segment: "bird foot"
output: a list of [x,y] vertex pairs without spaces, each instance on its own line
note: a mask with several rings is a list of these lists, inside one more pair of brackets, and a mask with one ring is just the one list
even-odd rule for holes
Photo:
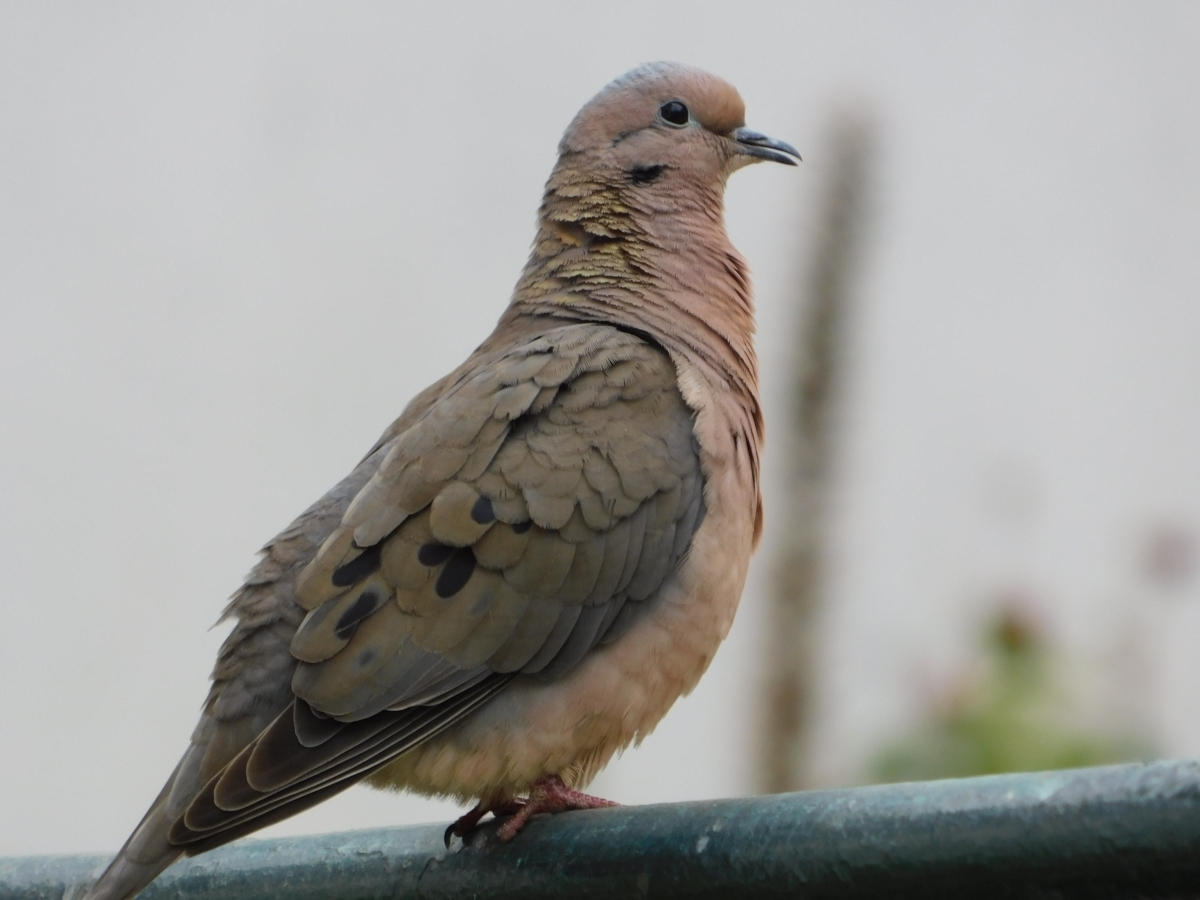
[[545,813],[551,814],[573,810],[593,809],[617,806],[615,802],[582,793],[568,788],[558,776],[553,775],[541,779],[532,786],[529,796],[507,819],[498,830],[499,839],[506,842],[512,840],[524,827],[534,815]]
[[490,811],[497,818],[512,816],[519,812],[525,804],[525,800],[515,799],[490,803],[480,803],[446,828],[444,836],[445,844],[448,850],[455,835],[464,840],[474,832],[482,818]]

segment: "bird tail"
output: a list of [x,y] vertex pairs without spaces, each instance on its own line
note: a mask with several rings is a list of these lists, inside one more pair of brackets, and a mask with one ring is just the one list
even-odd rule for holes
[[156,800],[125,844],[101,876],[85,895],[83,900],[127,900],[138,893],[182,854],[181,848],[170,844],[167,835],[171,824],[167,814],[167,802],[174,780],[174,775],[167,783]]

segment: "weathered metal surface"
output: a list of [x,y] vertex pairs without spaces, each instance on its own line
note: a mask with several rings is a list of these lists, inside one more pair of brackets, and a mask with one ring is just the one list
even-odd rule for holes
[[[590,811],[536,820],[510,845],[499,844],[490,828],[481,829],[467,845],[444,849],[441,826],[363,831],[283,840],[247,840],[172,867],[142,895],[147,900],[268,900],[382,900],[386,898],[572,898],[686,897],[691,898],[993,898],[1171,898],[1200,897],[1200,762],[1182,761],[770,796],[766,797]],[[0,859],[0,900],[71,900],[78,897],[107,861],[101,856]]]

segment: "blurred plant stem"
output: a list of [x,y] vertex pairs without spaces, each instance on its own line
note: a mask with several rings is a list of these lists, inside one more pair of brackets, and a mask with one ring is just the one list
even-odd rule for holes
[[1149,743],[1134,737],[1085,728],[1071,722],[1073,706],[1061,681],[1053,653],[1030,619],[1014,608],[1003,609],[983,637],[983,666],[978,676],[966,682],[941,710],[907,736],[885,747],[871,763],[871,780],[892,782],[1078,767],[1134,760],[1152,755]]
[[865,117],[845,115],[836,120],[829,146],[829,178],[806,281],[799,295],[790,414],[783,423],[787,473],[786,493],[776,501],[782,508],[768,623],[764,679],[766,687],[759,747],[758,779],[760,791],[771,793],[796,790],[804,786],[804,761],[815,667],[816,629],[822,589],[822,560],[827,534],[827,501],[845,353],[845,334],[851,287],[857,268],[872,131]]

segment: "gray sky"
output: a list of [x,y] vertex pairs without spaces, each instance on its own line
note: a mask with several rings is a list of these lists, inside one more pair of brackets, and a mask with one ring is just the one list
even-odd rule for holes
[[[790,350],[794,293],[827,161],[821,156],[831,116],[846,105],[872,110],[882,135],[839,476],[831,606],[824,633],[815,773],[828,784],[852,780],[876,745],[920,709],[929,685],[961,664],[993,590],[1020,583],[1042,598],[1051,632],[1082,659],[1101,659],[1126,636],[1140,640],[1149,719],[1168,753],[1200,754],[1200,599],[1195,582],[1161,598],[1139,581],[1136,550],[1146,529],[1163,520],[1200,528],[1200,5],[1185,3],[745,3],[414,5],[371,3],[7,4],[0,8],[0,606],[0,855],[113,849],[125,838],[186,745],[224,629],[208,630],[262,543],[346,472],[414,393],[452,367],[491,330],[523,262],[558,136],[580,105],[611,78],[648,59],[678,59],[714,70],[741,88],[753,127],[796,144],[807,160],[797,171],[764,166],[736,175],[729,188],[729,230],[757,273],[767,414],[780,409]],[[625,803],[747,793],[767,535],[738,624],[699,690],[595,785]],[[453,807],[357,789],[273,830],[292,833],[447,818]]]

